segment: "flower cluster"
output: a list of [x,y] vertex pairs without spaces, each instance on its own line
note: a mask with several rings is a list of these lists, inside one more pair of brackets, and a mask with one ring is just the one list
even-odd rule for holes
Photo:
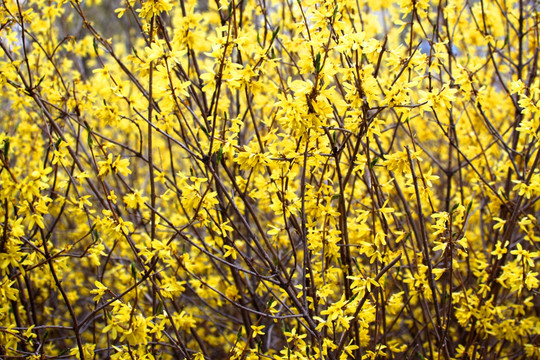
[[67,0],[7,0],[0,2],[0,193],[0,358],[155,359],[331,359],[540,359],[540,125],[539,8],[535,0],[478,1],[278,0],[125,0],[118,2]]

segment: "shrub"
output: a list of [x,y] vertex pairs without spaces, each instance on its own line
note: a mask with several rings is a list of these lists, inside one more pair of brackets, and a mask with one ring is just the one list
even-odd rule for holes
[[116,12],[104,11],[99,0],[4,0],[0,6],[0,78],[2,110],[0,136],[0,358],[153,359],[497,359],[540,358],[539,232],[540,201],[540,113],[538,4],[531,0],[430,1],[222,0],[207,3],[190,0],[133,0],[104,4]]

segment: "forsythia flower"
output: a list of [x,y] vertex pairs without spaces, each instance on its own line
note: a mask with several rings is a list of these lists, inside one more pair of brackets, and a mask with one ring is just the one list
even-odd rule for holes
[[540,300],[540,82],[537,43],[538,5],[535,1],[504,0],[282,1],[121,0],[112,12],[108,1],[21,0],[0,2],[0,344],[2,358],[110,358],[114,360],[197,359],[272,360],[420,358],[480,358],[485,350],[495,358],[540,358],[538,305]]
[[96,280],[94,283],[94,284],[96,287],[96,289],[90,291],[91,294],[96,294],[92,301],[99,302],[104,295],[108,290],[109,289],[100,282]]
[[262,330],[266,327],[263,325],[258,326],[254,325],[251,325],[251,328],[253,332],[253,335],[251,336],[255,337],[259,335],[263,335],[265,334]]
[[146,19],[148,22],[152,17],[157,16],[162,12],[167,12],[172,9],[172,5],[169,0],[144,0],[139,16]]

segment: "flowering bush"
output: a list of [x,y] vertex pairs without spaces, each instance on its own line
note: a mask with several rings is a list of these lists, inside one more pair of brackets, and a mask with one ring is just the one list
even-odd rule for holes
[[127,0],[117,3],[114,15],[103,18],[98,0],[3,0],[0,6],[0,80],[2,113],[0,123],[0,349],[1,358],[154,359],[525,359],[540,358],[539,246],[540,242],[540,148],[539,6],[534,0],[402,0],[391,2],[371,0],[222,0],[206,3],[193,0]]

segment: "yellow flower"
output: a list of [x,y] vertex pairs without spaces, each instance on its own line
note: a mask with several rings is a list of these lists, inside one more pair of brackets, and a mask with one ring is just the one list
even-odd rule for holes
[[510,252],[511,254],[516,256],[516,260],[519,261],[520,261],[525,254],[528,255],[528,251],[523,249],[521,245],[522,244],[518,242],[516,245],[516,250],[513,250]]
[[169,0],[145,0],[140,11],[139,17],[147,19],[145,20],[150,20],[153,16],[157,16],[163,11],[167,12],[172,9],[172,5]]
[[[95,344],[85,344],[82,346],[83,354],[85,359],[89,359],[94,357],[94,353],[96,346]],[[81,358],[80,351],[78,347],[75,347],[70,349],[70,354],[80,360]]]
[[94,283],[94,284],[96,287],[96,289],[91,290],[90,293],[92,294],[96,294],[92,301],[99,302],[104,295],[108,290],[108,288],[100,282],[96,280]]
[[495,251],[494,249],[491,253],[492,255],[496,255],[498,260],[500,260],[504,254],[506,254],[508,250],[507,251],[507,247],[509,243],[510,242],[506,241],[503,247],[501,241],[498,241],[495,246]]
[[225,245],[223,246],[226,251],[223,256],[226,258],[230,256],[235,260],[237,259],[237,252],[235,248],[231,246],[227,245]]
[[252,335],[252,337],[257,337],[255,336],[261,335],[261,336],[265,334],[262,330],[266,327],[263,325],[258,326],[254,325],[251,325],[251,328],[253,332]]

